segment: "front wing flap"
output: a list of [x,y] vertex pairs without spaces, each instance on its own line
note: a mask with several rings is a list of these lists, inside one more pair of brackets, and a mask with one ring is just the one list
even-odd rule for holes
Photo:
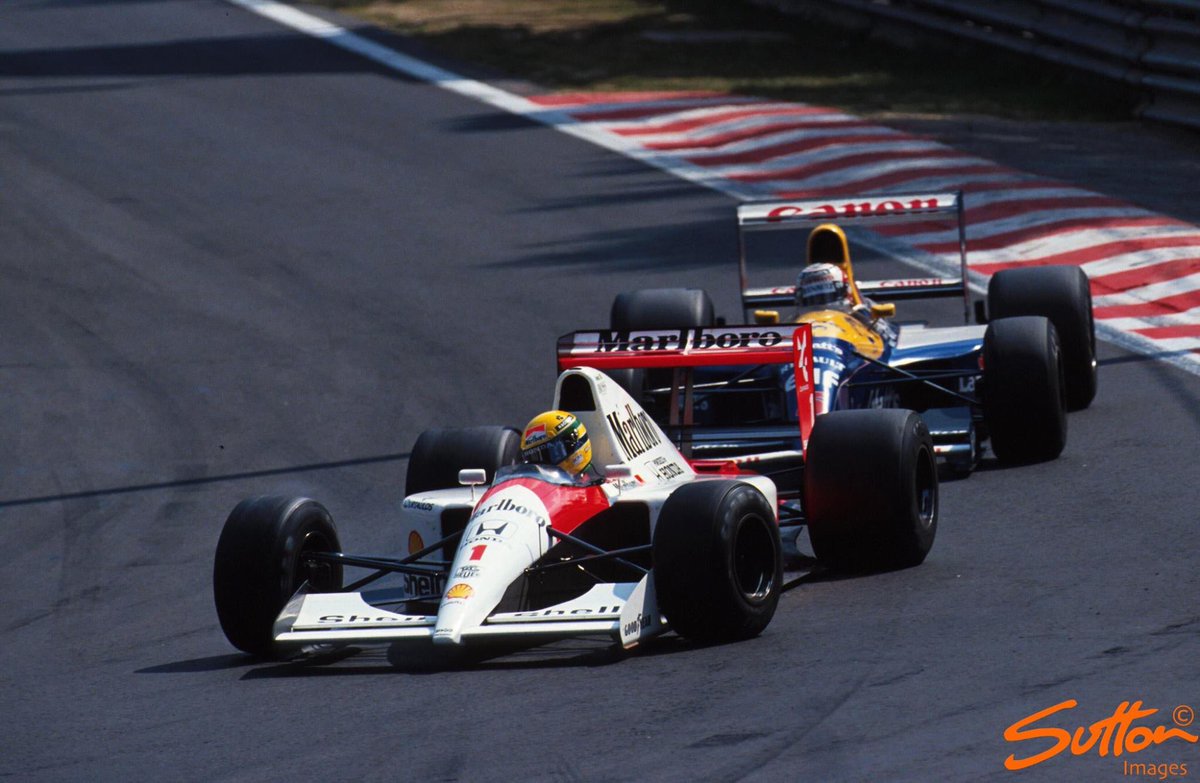
[[[493,613],[480,625],[462,630],[464,642],[473,639],[535,636],[546,637],[605,636],[632,646],[622,628],[632,623],[622,612],[633,611],[633,618],[643,617],[645,628],[638,627],[633,643],[665,631],[667,627],[653,603],[653,591],[646,588],[647,577],[639,583],[598,583],[585,594],[559,604],[531,611]],[[309,593],[302,589],[292,599],[276,621],[274,629],[276,643],[301,645],[322,644],[376,643],[412,639],[433,639],[436,616],[397,613],[368,603],[362,593]]]

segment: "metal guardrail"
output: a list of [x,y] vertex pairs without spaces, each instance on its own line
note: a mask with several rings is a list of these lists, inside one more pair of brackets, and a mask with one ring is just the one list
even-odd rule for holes
[[834,9],[874,19],[883,19],[994,46],[1088,72],[1132,86],[1146,94],[1146,101],[1138,110],[1139,116],[1200,129],[1200,0],[923,0],[754,0],[786,11],[795,10],[827,14]]

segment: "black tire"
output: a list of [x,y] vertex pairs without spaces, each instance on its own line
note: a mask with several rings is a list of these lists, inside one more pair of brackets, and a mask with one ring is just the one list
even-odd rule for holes
[[497,468],[516,463],[520,457],[520,433],[512,428],[497,426],[480,426],[467,428],[430,429],[422,433],[416,442],[411,453],[407,470],[405,489],[406,495],[413,495],[421,492],[458,487],[458,472],[463,469],[484,469],[487,473],[487,482],[493,481]]
[[782,550],[775,513],[762,493],[745,482],[708,480],[682,486],[672,493],[664,505],[653,535],[654,578],[659,607],[677,633],[687,638],[708,642],[736,641],[756,636],[769,624],[775,612],[783,585]]
[[1036,315],[992,320],[985,333],[983,351],[982,404],[993,452],[1002,463],[1021,464],[1055,459],[1066,445],[1067,423],[1063,357],[1055,327],[1048,319]]
[[931,436],[921,417],[913,411],[898,409],[836,411],[817,417],[805,454],[804,490],[805,512],[811,542],[818,560],[836,570],[851,571],[887,570],[915,566],[924,561],[936,537],[939,507],[937,470]]
[[303,498],[265,496],[247,499],[238,504],[227,519],[217,545],[213,575],[214,597],[219,621],[228,640],[237,648],[253,655],[266,658],[275,657],[273,625],[281,610],[304,582],[308,581],[312,592],[336,592],[342,588],[342,569],[340,564],[307,562],[303,554],[310,552],[340,552],[341,548],[333,521],[324,506],[314,500]]
[[1038,315],[1048,318],[1055,326],[1062,350],[1068,410],[1086,409],[1095,397],[1098,379],[1095,343],[1095,330],[1090,286],[1086,275],[1080,268],[1072,266],[1048,266],[1000,271],[991,278],[988,288],[989,319],[994,320],[1019,316]]
[[635,290],[617,295],[613,302],[610,319],[611,328],[615,330],[642,330],[707,327],[715,323],[713,302],[704,289],[663,288]]
[[[613,300],[610,317],[610,329],[624,331],[707,327],[715,325],[714,306],[709,295],[704,289],[684,288],[637,289],[619,294]],[[645,394],[645,389],[667,386],[671,383],[671,370],[616,369],[607,372],[611,378],[643,406],[650,406],[652,414],[657,412]]]

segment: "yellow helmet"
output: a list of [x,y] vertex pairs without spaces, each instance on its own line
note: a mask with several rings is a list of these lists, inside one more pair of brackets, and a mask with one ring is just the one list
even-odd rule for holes
[[525,428],[521,442],[522,458],[529,463],[555,465],[575,475],[580,474],[590,466],[592,459],[592,449],[584,424],[570,412],[555,410],[540,414],[532,419]]

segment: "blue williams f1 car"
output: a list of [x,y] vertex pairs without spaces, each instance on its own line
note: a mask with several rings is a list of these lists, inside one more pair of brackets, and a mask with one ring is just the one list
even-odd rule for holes
[[[745,325],[727,325],[715,318],[710,297],[701,289],[651,289],[623,293],[614,302],[609,327],[565,334],[558,342],[558,368],[585,366],[602,369],[633,394],[691,460],[732,460],[771,476],[808,526],[818,558],[842,562],[856,547],[831,543],[893,506],[937,502],[934,457],[951,472],[969,474],[988,448],[1001,463],[1021,464],[1057,458],[1066,445],[1068,410],[1087,407],[1095,395],[1097,378],[1091,296],[1087,278],[1076,266],[1004,270],[990,279],[986,302],[970,303],[961,192],[743,204],[738,208],[739,278]],[[902,241],[915,231],[958,237],[954,277],[857,280],[850,255],[851,240],[868,259],[865,266],[896,259],[939,272],[949,264]],[[928,297],[961,297],[965,324],[941,327],[895,321],[896,302]],[[795,285],[758,288],[749,285],[749,256],[760,251],[769,267],[798,256],[798,232],[807,251]],[[911,442],[928,443],[929,465],[911,466],[924,458]],[[890,477],[899,474],[904,486],[890,486]]]

